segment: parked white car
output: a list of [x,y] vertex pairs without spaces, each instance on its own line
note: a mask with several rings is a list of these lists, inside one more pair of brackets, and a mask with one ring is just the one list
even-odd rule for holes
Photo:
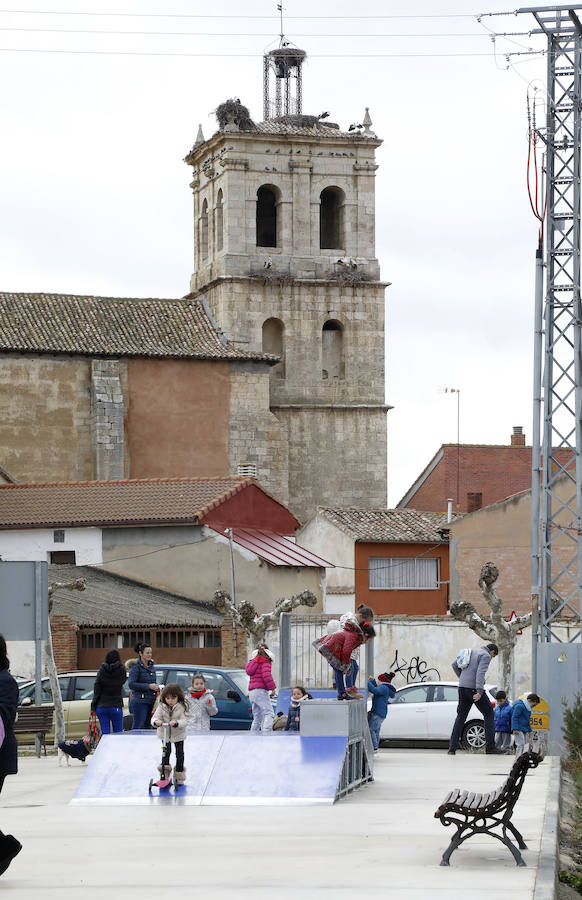
[[[398,689],[388,708],[388,714],[381,727],[380,738],[385,739],[413,741],[429,740],[433,741],[448,740],[455,720],[458,701],[458,686],[457,682],[436,681],[408,684]],[[481,749],[485,743],[483,717],[476,707],[472,706],[462,733],[461,744],[466,749]],[[485,685],[490,701],[495,705],[496,687]]]

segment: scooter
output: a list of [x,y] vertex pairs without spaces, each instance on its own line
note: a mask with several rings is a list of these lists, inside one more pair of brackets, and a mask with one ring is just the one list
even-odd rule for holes
[[[159,779],[151,779],[149,783],[149,789],[148,791],[151,795],[153,786],[158,788],[160,792],[168,789],[173,784],[175,790],[177,786],[175,778],[170,777],[166,777],[164,759],[166,748],[169,743],[169,724],[165,722],[162,726],[163,731],[162,744],[162,758],[160,770],[160,775]],[[171,767],[167,766],[170,770],[171,773]]]

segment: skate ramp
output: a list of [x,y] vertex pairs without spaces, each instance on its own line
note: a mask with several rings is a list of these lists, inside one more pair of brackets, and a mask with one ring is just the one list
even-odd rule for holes
[[252,735],[247,732],[213,732],[189,735],[185,743],[186,784],[174,792],[173,788],[160,792],[154,787],[150,796],[148,789],[150,779],[157,776],[157,766],[161,760],[161,743],[154,731],[103,736],[95,752],[89,760],[86,772],[71,803],[78,805],[328,805],[334,802],[342,777],[348,742],[347,736],[303,737],[297,734],[279,733]]

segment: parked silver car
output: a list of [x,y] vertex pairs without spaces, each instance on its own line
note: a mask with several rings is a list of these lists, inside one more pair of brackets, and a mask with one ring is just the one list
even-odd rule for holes
[[[413,741],[445,741],[449,739],[456,716],[458,700],[458,686],[457,682],[437,681],[408,684],[398,689],[388,708],[388,714],[381,727],[380,738],[385,739]],[[461,737],[461,743],[464,749],[478,750],[485,746],[485,738],[483,716],[474,705],[469,712]],[[485,684],[485,689],[493,706],[495,705],[496,688]]]

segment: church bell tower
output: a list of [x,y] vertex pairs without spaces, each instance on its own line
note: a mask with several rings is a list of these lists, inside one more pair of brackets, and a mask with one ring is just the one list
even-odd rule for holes
[[[195,269],[190,291],[204,296],[226,338],[241,346],[278,355],[280,360],[270,374],[270,408],[287,435],[289,507],[305,523],[318,506],[386,507],[387,450],[384,369],[384,290],[375,253],[375,151],[381,143],[372,130],[368,110],[361,124],[343,131],[324,114],[316,116],[302,114],[301,68],[306,54],[282,41],[281,46],[264,57],[264,121],[255,123],[239,99],[231,99],[217,108],[218,131],[206,141],[201,132],[185,161],[193,167]],[[257,478],[264,474],[257,459]]]

